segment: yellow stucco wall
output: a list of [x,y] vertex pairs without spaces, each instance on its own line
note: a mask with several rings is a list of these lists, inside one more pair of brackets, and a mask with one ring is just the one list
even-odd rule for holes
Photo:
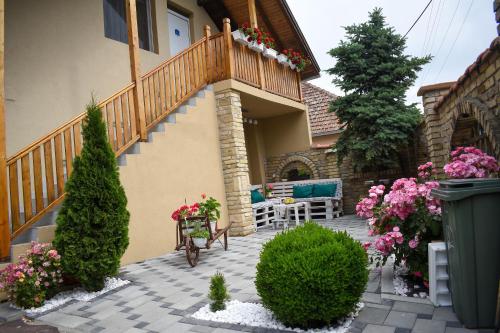
[[128,197],[128,209],[131,215],[129,227],[130,244],[122,260],[122,264],[139,261],[173,251],[176,239],[175,224],[170,217],[172,212],[186,201],[189,204],[200,200],[201,192],[218,199],[223,206],[221,225],[226,225],[228,219],[220,150],[217,118],[213,93],[208,93],[205,99],[197,99],[197,106],[189,109],[188,114],[178,114],[176,124],[167,124],[165,132],[154,133],[152,143],[140,143],[140,154],[127,155],[127,165],[120,167],[120,178]]
[[263,125],[263,131],[266,157],[270,157],[293,152],[307,150],[311,147],[311,136],[307,111],[301,111],[293,113],[265,119],[262,121]]
[[253,185],[263,184],[265,181],[265,174],[266,176],[265,167],[265,146],[263,134],[262,130],[263,126],[261,121],[256,124],[244,123],[245,136],[245,140],[247,151],[249,171],[250,183]]
[[[5,19],[6,30],[5,47],[5,85],[6,107],[7,151],[8,156],[82,112],[93,94],[98,101],[106,98],[130,82],[130,71],[128,45],[104,37],[103,0],[78,1],[58,0],[45,1],[35,0],[6,0]],[[154,0],[159,54],[140,50],[141,69],[143,73],[169,57],[169,44],[166,0]],[[178,0],[171,1],[191,13],[192,31],[196,40],[202,37],[204,24],[210,24],[214,33],[217,29],[205,11],[196,4],[196,0]]]

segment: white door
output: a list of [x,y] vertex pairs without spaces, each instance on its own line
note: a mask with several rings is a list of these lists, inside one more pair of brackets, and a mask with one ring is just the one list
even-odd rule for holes
[[189,47],[191,43],[189,18],[182,15],[172,10],[168,10],[168,24],[170,44],[170,56],[173,56],[177,54],[181,51]]

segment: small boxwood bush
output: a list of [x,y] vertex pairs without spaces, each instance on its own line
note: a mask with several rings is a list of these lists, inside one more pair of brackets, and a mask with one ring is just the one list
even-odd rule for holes
[[257,268],[257,272],[255,284],[264,306],[273,312],[277,319],[286,325],[293,327],[308,328],[316,328],[330,325],[354,311],[364,290],[368,279],[367,260],[367,255],[359,242],[354,240],[345,232],[334,232],[311,222],[290,231],[283,232],[264,245]]

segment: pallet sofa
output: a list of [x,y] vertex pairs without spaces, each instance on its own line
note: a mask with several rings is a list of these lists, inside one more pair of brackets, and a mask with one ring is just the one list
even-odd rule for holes
[[[267,199],[264,201],[252,204],[253,219],[254,225],[256,230],[273,224],[274,218],[274,214],[273,205],[281,202],[281,199],[287,197],[293,197],[293,189],[294,185],[303,185],[326,184],[333,183],[337,185],[335,196],[331,197],[296,198],[295,202],[309,202],[311,209],[310,215],[312,220],[319,222],[327,221],[340,216],[342,213],[342,181],[338,178],[326,179],[269,183],[273,188],[274,199]],[[252,185],[251,190],[257,189],[262,191],[262,185]],[[298,212],[301,219],[305,218],[303,209]]]

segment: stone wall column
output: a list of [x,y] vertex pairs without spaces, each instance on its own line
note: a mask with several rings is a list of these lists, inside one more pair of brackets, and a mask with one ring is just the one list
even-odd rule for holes
[[433,85],[425,86],[420,88],[417,95],[422,97],[422,101],[424,112],[425,127],[424,132],[427,143],[427,150],[431,162],[433,162],[435,168],[440,172],[447,161],[449,153],[446,150],[444,146],[446,135],[443,131],[443,127],[442,126],[444,121],[438,111],[434,109],[434,108],[440,97],[446,94],[451,86],[455,82],[447,82]]
[[254,232],[250,195],[250,190],[249,171],[243,124],[240,95],[237,91],[229,90],[220,91],[215,93],[218,120],[219,126],[219,137],[221,148],[221,154],[229,220],[232,225],[230,232],[231,236],[244,236]]

